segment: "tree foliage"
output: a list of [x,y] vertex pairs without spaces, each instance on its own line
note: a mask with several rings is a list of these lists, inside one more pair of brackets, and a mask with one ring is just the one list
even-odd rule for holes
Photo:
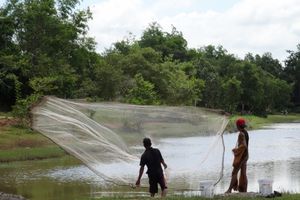
[[289,55],[285,62],[286,67],[284,69],[284,78],[288,83],[292,84],[293,88],[292,102],[296,105],[299,106],[300,104],[300,44],[298,44],[297,47],[297,51],[288,51]]
[[[138,104],[196,105],[211,108],[223,109],[229,112],[253,112],[259,114],[281,110],[300,104],[300,45],[296,51],[289,51],[289,55],[285,63],[285,67],[269,53],[254,56],[250,53],[241,59],[228,52],[224,47],[209,45],[196,49],[188,48],[187,42],[182,33],[173,26],[171,32],[165,32],[159,24],[155,22],[150,24],[144,31],[138,40],[131,35],[126,39],[114,43],[112,47],[101,54],[97,53],[95,40],[87,36],[88,28],[87,23],[91,16],[89,9],[83,10],[75,9],[80,0],[9,0],[0,9],[0,93],[1,109],[10,108],[15,104],[15,108],[28,108],[28,103],[42,95],[54,95],[64,98],[86,98],[126,102]],[[25,113],[24,109],[19,109],[21,113]]]

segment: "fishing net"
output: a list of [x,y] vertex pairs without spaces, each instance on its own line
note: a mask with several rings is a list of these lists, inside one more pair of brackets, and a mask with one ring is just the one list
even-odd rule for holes
[[[145,106],[116,103],[92,103],[81,100],[66,100],[53,97],[44,97],[42,101],[31,109],[32,119],[32,128],[43,134],[59,145],[66,151],[80,160],[107,183],[111,183],[119,185],[127,185],[134,184],[138,174],[140,157],[144,150],[142,143],[144,137],[150,137],[154,148],[159,148],[168,167],[165,173],[170,187],[179,188],[198,189],[199,181],[208,179],[217,182],[222,175],[222,162],[224,150],[222,135],[228,121],[227,117],[219,112],[196,107]],[[147,185],[147,178],[144,174],[143,184]]]

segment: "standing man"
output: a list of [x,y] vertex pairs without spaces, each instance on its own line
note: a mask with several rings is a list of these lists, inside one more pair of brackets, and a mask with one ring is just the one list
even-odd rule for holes
[[[247,192],[247,183],[248,183],[246,174],[247,162],[249,156],[248,152],[249,136],[247,131],[245,130],[246,124],[245,119],[241,118],[236,121],[237,130],[238,129],[239,130],[239,134],[236,149],[235,147],[232,151],[234,155],[233,167],[232,176],[231,180],[230,185],[226,193],[231,193],[232,189],[237,190],[240,192]],[[238,181],[238,173],[240,169],[240,176]]]
[[160,149],[152,148],[151,146],[152,144],[150,138],[144,138],[143,140],[143,144],[145,148],[145,152],[142,154],[140,162],[140,167],[139,174],[138,178],[136,182],[136,186],[140,186],[140,181],[144,171],[144,167],[146,164],[147,168],[147,172],[149,180],[149,184],[150,186],[149,191],[151,195],[151,197],[155,197],[155,193],[158,193],[158,184],[160,185],[162,192],[160,196],[165,197],[167,192],[167,188],[161,165],[162,163],[164,167],[166,170],[167,166],[166,163],[165,163],[159,150]]

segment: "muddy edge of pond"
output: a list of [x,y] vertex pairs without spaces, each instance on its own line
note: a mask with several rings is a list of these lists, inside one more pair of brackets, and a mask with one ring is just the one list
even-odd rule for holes
[[1,192],[0,193],[0,200],[26,200],[25,198],[19,195],[9,194]]

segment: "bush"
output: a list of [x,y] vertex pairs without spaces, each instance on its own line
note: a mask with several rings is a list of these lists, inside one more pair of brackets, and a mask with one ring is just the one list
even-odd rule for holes
[[12,112],[13,116],[20,119],[23,126],[29,126],[30,124],[30,111],[31,107],[41,99],[41,95],[39,94],[33,94],[23,99],[18,99],[15,106],[13,106],[13,110]]

